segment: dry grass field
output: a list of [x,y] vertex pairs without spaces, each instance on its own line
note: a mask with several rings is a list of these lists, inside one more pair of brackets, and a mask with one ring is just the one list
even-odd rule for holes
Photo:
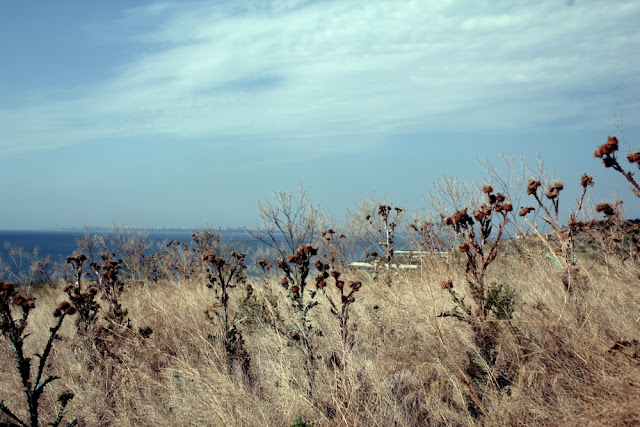
[[[621,221],[616,205],[598,206],[607,219],[607,227],[589,226],[572,217],[568,227],[560,227],[553,215],[562,185],[552,184],[544,196],[533,179],[527,188],[537,211],[548,215],[549,235],[509,240],[500,235],[506,222],[518,218],[511,205],[488,185],[482,190],[487,201],[471,214],[461,210],[442,221],[458,238],[447,258],[436,252],[421,258],[414,269],[385,269],[384,261],[392,261],[394,233],[401,210],[382,205],[362,222],[386,236],[377,252],[382,266],[375,272],[350,269],[338,263],[340,248],[332,233],[323,233],[318,247],[296,245],[276,261],[262,263],[248,275],[242,255],[196,239],[195,249],[170,246],[153,278],[126,278],[132,263],[114,261],[108,256],[96,261],[70,257],[66,279],[43,287],[1,285],[0,393],[2,425],[157,426],[480,426],[565,425],[569,426],[640,425],[640,268],[637,257],[637,227]],[[585,175],[581,183],[585,191],[591,184]]]
[[[640,293],[638,289],[639,266],[616,262],[583,264],[587,285],[569,297],[562,288],[559,270],[546,257],[497,259],[487,280],[510,284],[515,290],[516,308],[513,315],[497,333],[497,358],[480,384],[468,372],[469,359],[477,350],[470,327],[454,318],[437,316],[453,304],[439,284],[444,280],[464,283],[461,260],[425,260],[418,270],[408,274],[391,273],[391,284],[372,278],[370,274],[354,273],[363,284],[353,308],[354,342],[350,349],[342,345],[339,325],[323,301],[311,311],[313,358],[311,362],[298,343],[274,330],[263,307],[269,307],[274,296],[286,302],[285,293],[275,279],[255,280],[251,305],[246,309],[243,338],[251,359],[248,376],[237,366],[227,369],[226,356],[218,330],[203,313],[212,305],[211,291],[199,280],[131,285],[122,295],[123,305],[129,308],[130,326],[107,337],[109,354],[92,349],[92,344],[78,336],[73,317],[67,318],[51,353],[49,372],[60,378],[50,384],[42,399],[40,414],[55,418],[58,394],[69,389],[76,395],[66,410],[65,420],[78,420],[78,425],[276,425],[369,425],[634,425],[640,423],[640,344]],[[37,291],[37,306],[29,317],[29,336],[25,341],[28,355],[43,348],[54,320],[51,312],[62,297],[60,288]],[[2,345],[0,358],[2,401],[25,419],[28,411],[9,345]],[[149,327],[152,332],[145,338],[139,331]]]

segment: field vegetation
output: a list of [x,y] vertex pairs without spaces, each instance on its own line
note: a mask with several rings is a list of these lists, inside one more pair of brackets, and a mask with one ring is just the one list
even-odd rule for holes
[[[271,249],[261,252],[254,263],[213,229],[201,229],[190,242],[168,242],[150,255],[144,236],[124,227],[118,232],[116,253],[108,252],[102,238],[86,233],[65,265],[55,267],[35,258],[30,273],[0,280],[0,425],[157,426],[195,425],[230,426],[387,426],[640,425],[640,303],[639,224],[624,217],[620,200],[600,203],[587,210],[588,191],[597,184],[588,174],[565,183],[547,180],[542,168],[523,168],[518,179],[502,175],[489,166],[491,181],[475,187],[446,176],[433,190],[434,212],[429,218],[413,216],[406,207],[363,199],[343,224],[324,217],[303,191],[297,195],[276,193],[273,200],[259,205],[262,226],[252,233]],[[640,187],[629,168],[640,167],[640,151],[618,159],[618,139],[611,137],[593,153],[640,197]],[[348,266],[360,247],[373,269],[361,270]],[[572,205],[563,196],[570,185],[581,195]],[[400,258],[399,249],[415,252]]]

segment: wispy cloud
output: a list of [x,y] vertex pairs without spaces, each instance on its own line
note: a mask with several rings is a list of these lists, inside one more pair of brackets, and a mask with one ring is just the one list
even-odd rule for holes
[[249,2],[159,3],[123,11],[121,20],[114,24],[138,53],[134,58],[114,65],[111,78],[43,98],[12,109],[0,107],[0,151],[37,150],[99,138],[159,135],[170,138],[237,138],[276,145],[323,142],[322,150],[358,149],[370,140],[408,131],[525,128],[566,121],[578,127],[608,118],[613,107],[639,114],[640,58],[635,54],[640,41],[637,23],[640,19],[640,2],[575,1],[567,5],[552,0],[518,5],[508,2],[406,2],[371,0],[367,2],[335,1],[301,2]]

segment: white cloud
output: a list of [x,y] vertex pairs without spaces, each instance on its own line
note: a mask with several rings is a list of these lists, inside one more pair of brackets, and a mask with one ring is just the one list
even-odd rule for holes
[[570,119],[581,124],[606,119],[613,108],[623,109],[628,120],[638,113],[639,58],[635,55],[640,35],[635,28],[640,18],[640,2],[576,2],[571,8],[552,0],[517,6],[510,2],[443,2],[370,0],[366,2],[341,1],[248,3],[193,3],[187,8],[181,3],[159,3],[126,11],[121,25],[135,25],[139,32],[122,31],[141,51],[135,60],[114,66],[114,77],[78,91],[71,89],[66,99],[49,98],[40,103],[4,111],[0,105],[0,151],[28,150],[108,136],[131,137],[162,135],[174,138],[241,138],[258,141],[323,141],[326,149],[342,150],[346,144],[364,145],[368,136],[382,137],[402,131],[532,127],[548,121]]

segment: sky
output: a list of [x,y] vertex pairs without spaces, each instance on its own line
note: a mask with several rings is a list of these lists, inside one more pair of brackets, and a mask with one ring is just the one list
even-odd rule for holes
[[481,181],[486,174],[477,159],[487,159],[499,166],[501,151],[533,160],[538,152],[552,172],[576,193],[581,174],[594,175],[593,201],[609,201],[613,192],[625,201],[627,216],[640,216],[640,205],[621,176],[603,168],[592,152],[611,135],[625,136],[624,152],[640,148],[640,1],[426,1],[374,0],[190,1],[26,2],[10,0],[0,3],[0,229],[51,229],[86,225],[133,224],[140,227],[213,225],[222,227],[255,226],[259,221],[257,203],[271,198],[274,191],[297,192],[301,183],[312,201],[338,219],[361,198],[370,196],[412,209],[428,211],[426,195],[442,174]]

